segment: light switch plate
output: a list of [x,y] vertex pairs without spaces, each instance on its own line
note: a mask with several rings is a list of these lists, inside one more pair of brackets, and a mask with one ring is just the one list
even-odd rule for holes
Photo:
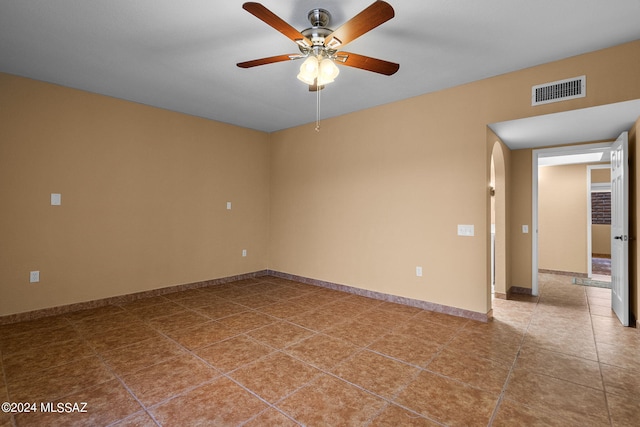
[[423,271],[421,266],[416,266],[416,276],[418,277],[422,277],[423,275]]
[[474,236],[474,225],[458,225],[458,236],[463,236],[470,237]]
[[528,225],[522,225],[522,233],[527,234],[529,232]]
[[53,206],[57,206],[61,205],[61,194],[57,193],[51,193],[51,205]]
[[231,210],[232,206],[231,202],[226,202],[226,208],[227,210]]

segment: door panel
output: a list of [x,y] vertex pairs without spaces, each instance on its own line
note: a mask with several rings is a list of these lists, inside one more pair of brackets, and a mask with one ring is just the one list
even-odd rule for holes
[[628,134],[624,131],[612,146],[611,151],[611,203],[612,207],[611,230],[612,286],[612,308],[621,322],[625,326],[629,326],[629,280],[628,251],[629,247],[628,232],[629,222],[628,213],[629,209],[628,158]]

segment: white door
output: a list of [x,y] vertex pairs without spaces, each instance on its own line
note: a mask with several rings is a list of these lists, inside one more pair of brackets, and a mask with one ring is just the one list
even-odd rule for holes
[[612,295],[612,308],[624,326],[629,326],[629,296],[628,251],[629,245],[628,230],[629,226],[628,215],[629,204],[628,163],[628,134],[624,131],[611,147],[611,202],[612,208],[611,229]]

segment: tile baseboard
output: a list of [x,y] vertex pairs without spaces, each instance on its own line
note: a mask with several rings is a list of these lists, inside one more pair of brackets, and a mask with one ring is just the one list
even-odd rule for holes
[[525,288],[523,287],[511,286],[507,292],[506,299],[510,299],[511,294],[525,295],[532,296],[532,289],[530,288]]
[[592,258],[598,258],[611,259],[611,254],[604,254],[592,253]]
[[254,272],[186,284],[178,285],[118,296],[36,310],[32,311],[0,316],[0,325],[15,323],[74,312],[88,309],[92,309],[114,304],[123,304],[140,299],[182,291],[218,285],[236,281],[267,276],[271,276],[326,288],[389,302],[401,304],[426,310],[488,323],[491,318],[491,312],[485,314],[481,313],[420,300],[383,293],[331,282],[270,270],[262,270]]
[[485,314],[468,310],[448,306],[425,301],[378,292],[341,284],[324,281],[272,270],[268,270],[268,275],[285,279],[335,290],[366,297],[409,306],[440,313],[469,319],[484,322],[488,322],[491,317],[491,312]]
[[31,320],[74,312],[88,309],[92,309],[114,304],[116,305],[123,304],[140,299],[193,289],[222,284],[248,279],[265,276],[268,270],[263,270],[254,272],[186,284],[172,286],[129,294],[82,302],[13,314],[0,316],[0,325],[8,324]]

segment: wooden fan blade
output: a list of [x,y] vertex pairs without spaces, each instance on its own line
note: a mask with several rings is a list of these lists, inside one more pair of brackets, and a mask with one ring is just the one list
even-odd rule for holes
[[285,54],[284,55],[280,55],[258,59],[239,63],[236,65],[241,68],[248,68],[280,62],[287,61],[294,59],[300,55],[296,54],[289,55]]
[[312,45],[311,41],[303,35],[297,30],[272,12],[260,3],[252,2],[247,2],[241,7],[256,17],[280,32],[293,41],[310,48]]
[[[397,72],[400,66],[399,64],[366,56],[341,51],[338,54],[337,62],[347,66],[353,67],[382,74],[389,76]],[[344,56],[347,58],[343,61]]]
[[327,37],[325,41],[325,46],[332,48],[336,48],[339,46],[343,46],[378,26],[394,17],[395,13],[391,5],[380,0],[375,2],[340,27]]

